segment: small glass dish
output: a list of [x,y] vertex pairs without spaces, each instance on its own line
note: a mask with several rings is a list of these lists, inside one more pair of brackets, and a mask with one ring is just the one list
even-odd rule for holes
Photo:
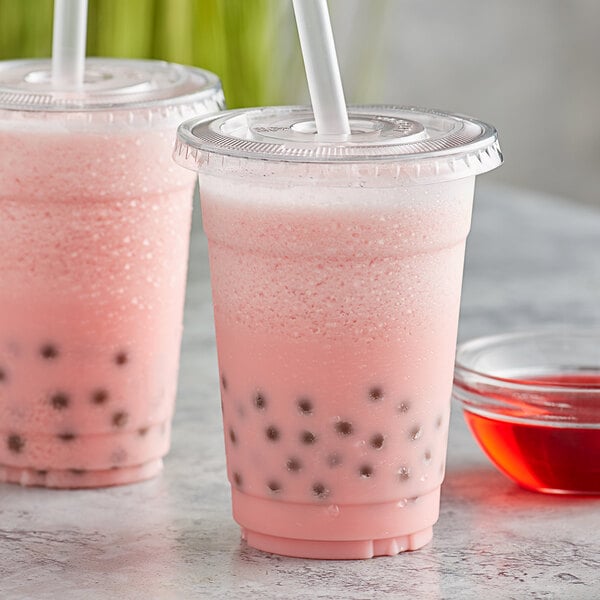
[[495,465],[524,488],[552,494],[600,494],[600,331],[590,331],[527,332],[484,337],[464,343],[458,347],[454,379],[454,397],[461,402],[467,423],[480,446]]

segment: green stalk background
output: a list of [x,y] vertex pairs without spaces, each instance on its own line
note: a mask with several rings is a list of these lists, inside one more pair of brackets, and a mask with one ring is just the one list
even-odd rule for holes
[[[301,75],[301,61],[295,48],[297,43],[292,27],[291,3],[280,0],[89,0],[87,52],[88,56],[111,56],[161,59],[186,64],[197,65],[217,73],[221,77],[229,108],[284,103],[297,92],[297,86],[283,85],[284,75],[290,68]],[[0,59],[46,57],[51,55],[53,0],[0,0]]]

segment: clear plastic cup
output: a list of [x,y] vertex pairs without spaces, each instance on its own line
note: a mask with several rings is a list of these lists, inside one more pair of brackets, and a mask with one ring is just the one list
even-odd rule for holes
[[50,83],[50,60],[0,62],[0,349],[0,481],[51,487],[92,487],[133,482],[156,475],[170,443],[170,424],[175,400],[194,177],[173,165],[171,155],[177,124],[193,114],[214,112],[224,107],[219,78],[205,71],[157,61],[88,59],[83,87],[77,91],[55,91]]
[[312,558],[364,558],[416,549],[429,542],[439,511],[440,487],[444,472],[465,241],[470,225],[475,176],[498,166],[502,160],[494,129],[470,118],[412,108],[374,106],[350,108],[351,135],[343,143],[317,137],[311,111],[296,107],[251,109],[191,120],[180,126],[174,159],[199,173],[204,227],[208,238],[222,398],[228,475],[232,488],[233,514],[250,546],[275,553]]

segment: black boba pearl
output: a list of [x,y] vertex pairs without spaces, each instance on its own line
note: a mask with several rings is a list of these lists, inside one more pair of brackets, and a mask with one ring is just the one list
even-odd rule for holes
[[383,447],[385,438],[383,434],[379,433],[377,433],[372,436],[370,440],[370,444],[372,448],[376,449],[380,449]]
[[265,410],[267,405],[267,403],[266,399],[262,393],[258,392],[255,396],[253,401],[255,406],[258,410]]
[[109,397],[108,391],[104,389],[97,389],[92,393],[91,397],[92,403],[97,405],[101,405],[106,403]]
[[118,411],[112,415],[111,421],[113,426],[120,428],[124,427],[128,423],[129,415],[124,411]]
[[118,366],[122,366],[129,362],[129,358],[128,354],[124,351],[119,351],[114,357],[114,361]]
[[5,370],[1,367],[0,368],[0,383],[5,382],[7,379],[7,374]]
[[313,495],[320,499],[324,499],[325,498],[329,495],[330,491],[324,484],[320,483],[315,483],[312,487],[312,491]]
[[369,390],[369,399],[372,401],[380,401],[383,397],[383,391],[381,387],[377,386],[373,387]]
[[7,446],[10,451],[14,453],[18,454],[22,452],[25,446],[25,439],[21,436],[16,434],[8,435],[7,442]]
[[40,349],[40,353],[42,357],[49,360],[54,359],[58,357],[59,353],[57,346],[51,343],[45,343]]
[[289,472],[297,472],[301,470],[302,466],[302,465],[299,459],[295,458],[291,458],[286,462],[286,466]]
[[61,441],[68,442],[75,440],[76,436],[77,435],[72,432],[63,432],[57,436]]
[[236,486],[241,487],[243,483],[243,479],[240,473],[236,472],[234,472],[233,475],[233,479]]
[[362,465],[359,470],[360,477],[365,478],[370,478],[373,474],[374,471],[372,466],[368,465]]
[[273,426],[270,426],[265,430],[266,436],[270,441],[275,441],[279,440],[280,436],[280,432],[277,428]]
[[232,443],[235,444],[237,443],[237,437],[234,430],[231,427],[229,430],[229,437]]
[[146,436],[149,430],[149,427],[142,427],[138,429],[138,435],[142,437]]
[[308,398],[300,398],[297,403],[298,409],[301,414],[306,415],[311,415],[314,409],[313,404]]
[[80,476],[86,473],[85,469],[71,468],[73,469],[69,469],[70,473],[77,476]]
[[338,434],[342,436],[350,436],[353,432],[353,427],[351,423],[347,421],[340,421],[335,424],[335,428]]
[[50,399],[50,402],[53,408],[57,410],[61,410],[65,409],[69,406],[70,402],[70,398],[67,394],[62,392],[59,392],[52,395]]
[[413,427],[412,427],[409,432],[409,436],[411,440],[415,441],[421,438],[423,432],[421,426],[417,425]]
[[221,384],[224,390],[227,390],[227,380],[225,374],[222,374],[221,377]]
[[303,444],[307,445],[311,445],[315,443],[317,439],[316,435],[312,432],[308,431],[303,431],[301,434],[300,439]]
[[276,481],[272,481],[268,482],[267,486],[271,493],[276,494],[280,493],[282,489],[282,487],[280,483]]

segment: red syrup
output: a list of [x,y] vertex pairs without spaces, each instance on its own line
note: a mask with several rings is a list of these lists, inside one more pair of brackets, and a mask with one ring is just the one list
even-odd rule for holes
[[538,387],[535,392],[535,404],[526,401],[533,394],[507,389],[499,393],[497,386],[492,393],[480,388],[470,390],[503,403],[502,408],[494,408],[494,412],[486,412],[486,417],[472,412],[465,406],[465,418],[472,432],[488,456],[498,468],[525,488],[551,493],[600,494],[600,375],[577,375],[538,376],[510,381],[525,386],[545,386],[546,394]]

